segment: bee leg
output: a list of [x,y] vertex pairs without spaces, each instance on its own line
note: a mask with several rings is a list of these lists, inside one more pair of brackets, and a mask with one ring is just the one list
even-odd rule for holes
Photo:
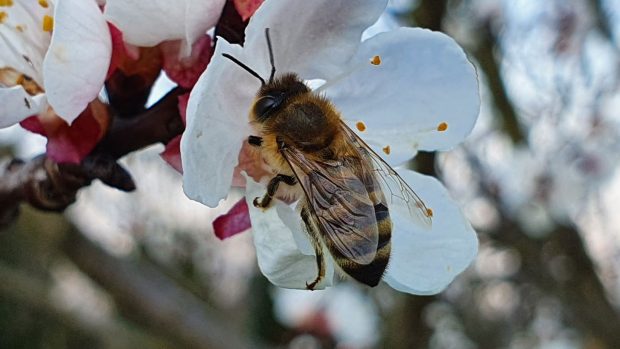
[[277,190],[281,181],[291,186],[296,184],[297,182],[295,177],[281,174],[279,174],[272,178],[267,187],[267,192],[262,199],[256,198],[253,201],[254,206],[258,208],[266,208],[270,205],[271,201]]
[[262,137],[250,135],[248,138],[248,143],[253,146],[258,147],[260,147],[262,144]]
[[324,278],[326,272],[322,246],[319,239],[319,236],[311,221],[307,208],[303,207],[301,211],[301,216],[304,223],[314,249],[315,250],[317,266],[318,270],[318,274],[314,281],[310,283],[306,282],[306,288],[309,290],[314,290],[315,286]]

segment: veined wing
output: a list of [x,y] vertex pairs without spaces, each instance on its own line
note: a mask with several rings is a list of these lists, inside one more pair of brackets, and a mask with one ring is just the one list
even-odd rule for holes
[[371,263],[375,257],[378,244],[378,228],[375,213],[375,204],[367,188],[374,185],[367,180],[375,180],[371,169],[367,176],[361,175],[354,158],[344,159],[340,162],[319,162],[309,159],[301,152],[294,148],[283,148],[281,152],[288,162],[305,193],[312,218],[325,237],[342,255],[358,264],[366,265]]
[[419,196],[415,192],[398,174],[392,167],[388,164],[353,131],[348,126],[344,121],[341,121],[342,127],[350,142],[354,144],[368,161],[371,162],[375,172],[381,180],[381,184],[383,191],[388,197],[388,207],[393,208],[398,205],[406,207],[412,219],[423,228],[430,229],[432,225],[432,210],[428,208]]

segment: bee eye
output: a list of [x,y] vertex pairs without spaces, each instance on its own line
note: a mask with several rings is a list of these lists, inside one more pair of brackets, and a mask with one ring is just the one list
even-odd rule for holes
[[271,111],[279,106],[280,102],[275,98],[271,96],[264,96],[257,100],[254,107],[254,111],[259,118],[263,118],[267,116]]

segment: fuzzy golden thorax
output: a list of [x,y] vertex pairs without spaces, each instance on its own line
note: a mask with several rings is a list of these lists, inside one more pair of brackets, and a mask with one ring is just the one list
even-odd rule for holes
[[340,115],[331,102],[325,98],[312,92],[296,74],[290,73],[276,78],[273,82],[264,85],[258,92],[250,114],[250,120],[263,140],[262,149],[264,157],[271,166],[288,173],[288,167],[279,153],[279,149],[282,145],[299,149],[309,157],[323,161],[336,160],[347,153],[340,125]]

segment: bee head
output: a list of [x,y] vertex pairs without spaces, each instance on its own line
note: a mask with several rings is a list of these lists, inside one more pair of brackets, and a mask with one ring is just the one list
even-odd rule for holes
[[275,79],[271,82],[263,85],[257,94],[256,100],[252,109],[252,113],[255,119],[259,122],[264,122],[268,120],[270,116],[279,111],[296,97],[310,92],[311,91],[296,74],[289,73]]

